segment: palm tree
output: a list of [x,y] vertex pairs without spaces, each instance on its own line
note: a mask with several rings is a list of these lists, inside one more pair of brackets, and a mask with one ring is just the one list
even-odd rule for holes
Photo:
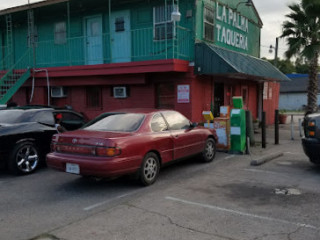
[[317,78],[318,64],[320,49],[320,0],[301,0],[301,4],[292,4],[288,7],[293,11],[287,15],[288,20],[283,23],[283,32],[281,37],[286,37],[286,41],[288,45],[288,49],[285,54],[288,59],[294,56],[304,57],[308,60],[309,68],[308,100],[306,112],[311,113],[316,112],[318,108],[317,105],[318,83]]

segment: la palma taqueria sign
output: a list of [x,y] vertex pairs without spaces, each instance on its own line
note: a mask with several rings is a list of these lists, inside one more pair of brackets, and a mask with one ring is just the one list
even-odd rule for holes
[[216,6],[216,41],[225,45],[231,46],[241,50],[248,51],[248,33],[249,35],[248,19],[237,12],[223,5],[220,5],[217,1]]

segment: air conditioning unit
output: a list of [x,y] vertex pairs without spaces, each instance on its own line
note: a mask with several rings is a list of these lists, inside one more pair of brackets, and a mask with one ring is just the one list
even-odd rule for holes
[[127,91],[126,87],[114,87],[113,90],[113,94],[114,98],[126,98],[127,96]]
[[54,98],[59,98],[66,97],[67,95],[66,89],[63,87],[51,87],[51,97]]

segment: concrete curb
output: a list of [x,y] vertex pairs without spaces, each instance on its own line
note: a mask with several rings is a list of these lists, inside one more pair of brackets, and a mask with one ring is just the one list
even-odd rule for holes
[[270,154],[262,156],[262,157],[255,159],[252,160],[250,164],[252,166],[258,166],[263,164],[276,158],[280,157],[284,155],[283,152],[277,152]]

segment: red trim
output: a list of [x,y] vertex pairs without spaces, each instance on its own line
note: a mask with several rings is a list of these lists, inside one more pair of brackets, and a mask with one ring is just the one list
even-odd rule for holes
[[[189,62],[184,60],[174,59],[170,59],[168,60],[163,60],[145,61],[125,63],[115,63],[109,64],[89,65],[80,66],[62,67],[57,67],[45,68],[48,70],[50,78],[61,77],[69,77],[92,76],[112,75],[133,74],[141,73],[162,72],[188,72],[189,66]],[[46,76],[45,72],[39,72],[34,74],[36,78],[45,78]]]
[[[112,76],[94,76],[74,77],[70,77],[52,78],[49,73],[50,81],[50,86],[90,86],[99,85],[125,85],[134,84],[138,85],[146,83],[146,78],[145,74],[120,75]],[[43,87],[47,87],[47,82],[42,78],[39,82],[38,75],[36,75],[35,85],[38,87],[42,86]],[[32,86],[31,78],[23,85],[26,86]]]

